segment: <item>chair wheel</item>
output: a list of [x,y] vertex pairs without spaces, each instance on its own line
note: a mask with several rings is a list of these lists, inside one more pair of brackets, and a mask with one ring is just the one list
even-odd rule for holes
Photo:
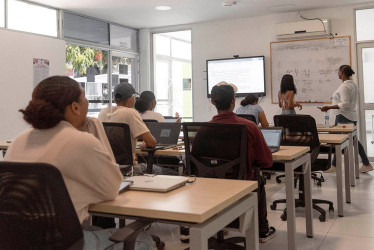
[[333,206],[329,206],[329,212],[334,212],[334,207]]
[[278,178],[276,178],[276,182],[279,183],[281,183],[281,180]]
[[324,215],[320,215],[319,218],[320,222],[325,222],[326,220],[326,216]]
[[287,214],[283,214],[279,217],[284,221],[288,220],[287,219]]
[[319,180],[317,183],[318,188],[319,187],[321,187],[321,182]]
[[277,205],[275,204],[271,204],[270,207],[271,210],[276,210]]

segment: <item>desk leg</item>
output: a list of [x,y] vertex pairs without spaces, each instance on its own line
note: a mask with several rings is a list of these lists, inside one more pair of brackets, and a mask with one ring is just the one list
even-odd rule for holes
[[[354,156],[353,150],[354,152],[354,146],[353,137],[352,133],[349,133],[349,141],[348,154],[349,160],[350,176],[350,184],[353,188],[356,184],[355,173],[355,168],[353,154]],[[346,167],[347,166],[345,162],[345,169]],[[346,180],[348,179],[349,181],[349,178],[346,178]]]
[[342,163],[342,159],[341,146],[339,145],[335,145],[336,159],[336,174],[337,190],[337,194],[338,212],[338,216],[342,217],[344,216],[343,207],[343,180]]
[[296,249],[296,245],[295,236],[296,232],[295,213],[295,207],[294,186],[294,170],[290,163],[286,163],[285,166],[285,171],[286,193],[286,197],[287,219],[287,224],[288,246],[288,250],[292,250]]
[[304,179],[304,183],[305,203],[305,207],[306,227],[306,231],[307,237],[312,238],[313,236],[313,221],[312,223],[313,215],[312,203],[311,186],[311,169],[310,160],[309,160],[304,164],[303,165]]
[[259,229],[258,222],[258,206],[257,203],[254,207],[249,226],[247,229],[245,233],[246,237],[246,249],[254,249],[258,250],[259,248],[259,234],[258,227]]
[[[349,151],[346,147],[344,150],[344,161],[345,179],[345,185],[346,199],[346,203],[351,203],[351,199],[350,186],[351,188],[350,181],[350,175],[350,171],[354,171],[354,169],[351,169],[351,167],[347,165],[351,163],[351,155]],[[353,164],[353,161],[352,162]]]
[[358,142],[357,131],[353,139],[354,143],[354,155],[355,167],[355,171],[356,179],[359,179],[360,178],[359,171],[359,160],[358,156],[359,158],[358,147]]
[[154,151],[148,151],[147,167],[146,172],[148,174],[152,174],[153,170],[154,153]]

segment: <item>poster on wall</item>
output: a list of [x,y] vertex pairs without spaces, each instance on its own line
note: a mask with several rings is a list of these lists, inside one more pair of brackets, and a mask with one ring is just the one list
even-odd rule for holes
[[47,59],[41,59],[33,58],[33,85],[34,87],[41,81],[49,77],[49,60]]

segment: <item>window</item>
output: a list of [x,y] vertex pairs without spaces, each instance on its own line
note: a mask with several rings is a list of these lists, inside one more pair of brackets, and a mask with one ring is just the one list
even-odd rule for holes
[[138,31],[133,29],[126,28],[119,26],[110,24],[110,43],[111,47],[119,48],[123,50],[130,51],[138,52],[138,46],[137,41]]
[[63,33],[65,38],[67,38],[89,42],[94,43],[105,45],[109,45],[109,23],[73,14],[68,12],[64,12]]
[[5,5],[5,0],[0,0],[0,27],[5,27],[5,7],[4,9]]
[[6,28],[22,31],[51,36],[57,37],[57,12],[56,10],[16,0],[8,0],[8,27]]
[[192,80],[191,49],[191,30],[183,31],[153,34],[154,66],[154,91],[157,101],[156,111],[159,112],[165,116],[174,116],[177,111],[183,119],[183,121],[192,121],[193,116],[192,111]]
[[72,78],[81,84],[82,87],[85,91],[85,95],[89,102],[88,112],[88,116],[97,117],[101,109],[108,106],[110,92],[108,80],[108,70],[107,66],[108,58],[108,51],[87,47],[68,44],[66,47],[66,75]]
[[374,18],[374,9],[365,9],[361,10],[356,10],[356,33],[357,41],[363,41],[374,40],[374,32],[373,28]]

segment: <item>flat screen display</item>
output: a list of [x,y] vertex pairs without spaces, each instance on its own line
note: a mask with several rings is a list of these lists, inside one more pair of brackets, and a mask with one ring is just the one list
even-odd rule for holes
[[235,58],[219,59],[206,60],[207,68],[207,81],[208,99],[211,93],[211,89],[218,83],[222,81],[229,83],[235,84],[237,86],[238,90],[235,96],[240,97],[246,96],[249,93],[254,93],[260,96],[264,96],[266,92],[265,89],[264,58],[264,56],[258,56],[254,57]]

